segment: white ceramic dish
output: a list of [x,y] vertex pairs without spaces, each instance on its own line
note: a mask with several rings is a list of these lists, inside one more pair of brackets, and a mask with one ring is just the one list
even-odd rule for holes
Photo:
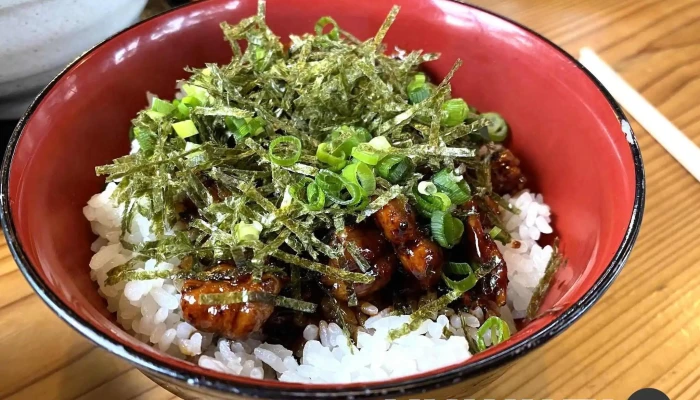
[[23,113],[37,93],[67,64],[94,45],[136,21],[148,0],[0,0],[0,26],[2,30],[0,37],[0,119],[16,119]]

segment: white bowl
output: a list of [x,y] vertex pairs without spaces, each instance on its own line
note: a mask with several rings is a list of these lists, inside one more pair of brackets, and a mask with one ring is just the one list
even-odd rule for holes
[[96,44],[131,24],[137,20],[147,0],[0,0],[0,26],[2,30],[0,37],[0,119],[18,119],[38,92],[71,61]]

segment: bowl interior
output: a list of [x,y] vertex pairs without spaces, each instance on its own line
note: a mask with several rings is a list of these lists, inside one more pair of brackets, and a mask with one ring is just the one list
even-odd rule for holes
[[[482,111],[500,111],[512,128],[511,148],[523,161],[533,189],[543,193],[554,212],[556,230],[569,263],[557,274],[543,309],[555,311],[529,324],[506,344],[478,355],[472,362],[505,350],[535,334],[592,290],[620,247],[633,214],[635,194],[635,167],[627,138],[611,105],[592,80],[565,55],[532,33],[488,13],[455,2],[394,0],[403,8],[385,40],[389,48],[418,49],[442,53],[440,60],[425,65],[434,78],[444,76],[458,57],[465,63],[453,79],[453,92]],[[94,174],[94,168],[127,153],[129,121],[146,103],[146,90],[166,98],[174,96],[176,80],[187,77],[184,66],[201,67],[207,62],[229,62],[232,53],[219,28],[220,21],[234,22],[255,12],[255,1],[213,0],[181,9],[140,24],[89,52],[49,87],[26,120],[14,152],[9,172],[8,196],[16,237],[39,281],[75,314],[101,335],[163,365],[241,382],[244,378],[226,377],[163,355],[127,335],[113,321],[89,276],[90,244],[94,238],[81,210],[91,195],[102,190],[105,181]],[[390,2],[304,0],[302,4],[271,0],[267,6],[268,23],[278,36],[311,32],[318,17],[331,14],[342,27],[363,39],[373,36],[390,9]],[[290,386],[271,382],[267,386]]]

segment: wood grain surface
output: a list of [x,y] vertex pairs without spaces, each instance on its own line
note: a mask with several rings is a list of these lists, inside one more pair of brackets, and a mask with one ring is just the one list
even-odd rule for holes
[[[700,185],[638,125],[634,125],[646,165],[648,190],[646,211],[640,237],[629,261],[619,277],[598,304],[570,329],[546,345],[521,359],[496,383],[477,394],[477,398],[553,399],[584,398],[626,400],[632,392],[643,387],[656,387],[667,393],[671,399],[689,400],[700,398],[700,273],[700,246],[694,246],[696,229],[700,229]],[[475,0],[476,4],[503,14],[535,29],[574,54],[583,46],[590,46],[693,140],[700,145],[700,0]],[[176,399],[121,360],[97,348],[58,319],[31,290],[18,270],[3,241],[0,251],[0,398],[41,400],[62,399]],[[464,398],[458,387],[444,392],[445,398]]]

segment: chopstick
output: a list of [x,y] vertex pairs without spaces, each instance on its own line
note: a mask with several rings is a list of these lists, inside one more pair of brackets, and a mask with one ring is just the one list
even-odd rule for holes
[[592,49],[585,47],[580,50],[579,61],[603,84],[612,95],[643,128],[681,164],[696,180],[700,181],[700,149],[682,132],[600,58]]

